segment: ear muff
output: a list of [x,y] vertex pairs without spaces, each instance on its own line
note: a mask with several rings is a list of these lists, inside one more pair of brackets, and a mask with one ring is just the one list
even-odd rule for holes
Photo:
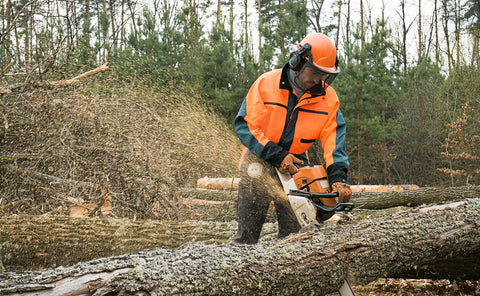
[[311,49],[311,44],[307,43],[302,46],[301,44],[300,48],[294,52],[291,53],[289,61],[289,66],[292,70],[297,71],[299,71],[303,65],[306,60],[306,58]]

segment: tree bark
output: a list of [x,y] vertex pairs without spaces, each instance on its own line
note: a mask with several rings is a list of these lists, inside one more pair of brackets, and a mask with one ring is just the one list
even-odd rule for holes
[[[455,206],[420,211],[416,209],[381,218],[361,221],[357,223],[327,224],[318,232],[314,231],[288,237],[284,240],[263,242],[255,245],[221,244],[208,245],[192,243],[175,250],[157,249],[147,250],[134,254],[100,259],[72,266],[26,274],[6,273],[0,275],[0,293],[15,292],[19,295],[32,295],[34,289],[36,295],[78,295],[87,291],[94,295],[132,295],[136,292],[145,292],[157,295],[288,295],[309,294],[324,295],[338,290],[344,279],[348,278],[353,284],[365,284],[377,278],[394,274],[399,275],[439,260],[451,259],[478,253],[480,249],[480,198],[467,200]],[[102,271],[102,276],[95,276]],[[473,277],[479,278],[478,272]]]

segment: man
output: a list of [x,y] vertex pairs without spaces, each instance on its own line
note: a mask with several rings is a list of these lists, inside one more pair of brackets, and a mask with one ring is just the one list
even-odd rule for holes
[[[327,172],[333,192],[339,192],[339,202],[349,202],[351,195],[351,190],[347,180],[348,160],[345,150],[345,141],[346,125],[339,107],[339,101],[334,90],[330,85],[339,72],[336,48],[328,37],[321,33],[314,33],[305,37],[299,45],[297,50],[291,54],[289,62],[282,69],[278,69],[262,74],[251,87],[235,119],[234,125],[237,135],[244,146],[240,163],[241,177],[237,212],[239,223],[236,238],[237,243],[257,243],[264,223],[270,202],[274,201],[279,229],[278,237],[281,238],[300,230],[300,226],[290,205],[285,199],[278,198],[278,190],[272,189],[281,185],[275,171],[276,167],[283,173],[295,174],[299,166],[309,164],[307,150],[317,139],[321,140]],[[266,175],[275,180],[273,187],[266,180]]]

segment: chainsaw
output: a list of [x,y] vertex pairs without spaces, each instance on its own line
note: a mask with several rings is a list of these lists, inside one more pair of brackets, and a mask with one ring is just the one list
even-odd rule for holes
[[337,203],[338,192],[332,192],[325,169],[320,165],[308,165],[310,166],[299,167],[297,173],[291,175],[288,173],[281,173],[277,168],[277,173],[298,221],[302,227],[317,225],[333,216],[338,211],[342,211],[347,212],[351,211],[354,207],[353,203]]
[[[334,215],[336,211],[343,211],[350,212],[354,207],[353,203],[337,203],[336,199],[338,196],[338,192],[332,193],[326,172],[323,166],[315,165],[310,166],[300,167],[297,172],[293,176],[288,173],[281,173],[277,168],[277,173],[294,212],[302,228],[317,225]],[[356,296],[348,280],[346,278],[338,291],[341,296]]]

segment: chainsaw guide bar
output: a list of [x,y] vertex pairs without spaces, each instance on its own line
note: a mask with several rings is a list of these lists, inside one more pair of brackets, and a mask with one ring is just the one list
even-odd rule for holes
[[[293,210],[301,227],[309,227],[313,225],[318,225],[333,216],[336,211],[343,211],[348,212],[352,211],[354,207],[354,203],[337,203],[338,192],[332,192],[324,168],[319,166],[309,166],[300,168],[304,172],[299,172],[293,176],[288,173],[281,173],[277,168],[277,173],[285,193],[286,193]],[[355,296],[354,292],[348,280],[346,278],[343,284],[338,291],[341,296]],[[303,190],[298,190],[299,186]]]

